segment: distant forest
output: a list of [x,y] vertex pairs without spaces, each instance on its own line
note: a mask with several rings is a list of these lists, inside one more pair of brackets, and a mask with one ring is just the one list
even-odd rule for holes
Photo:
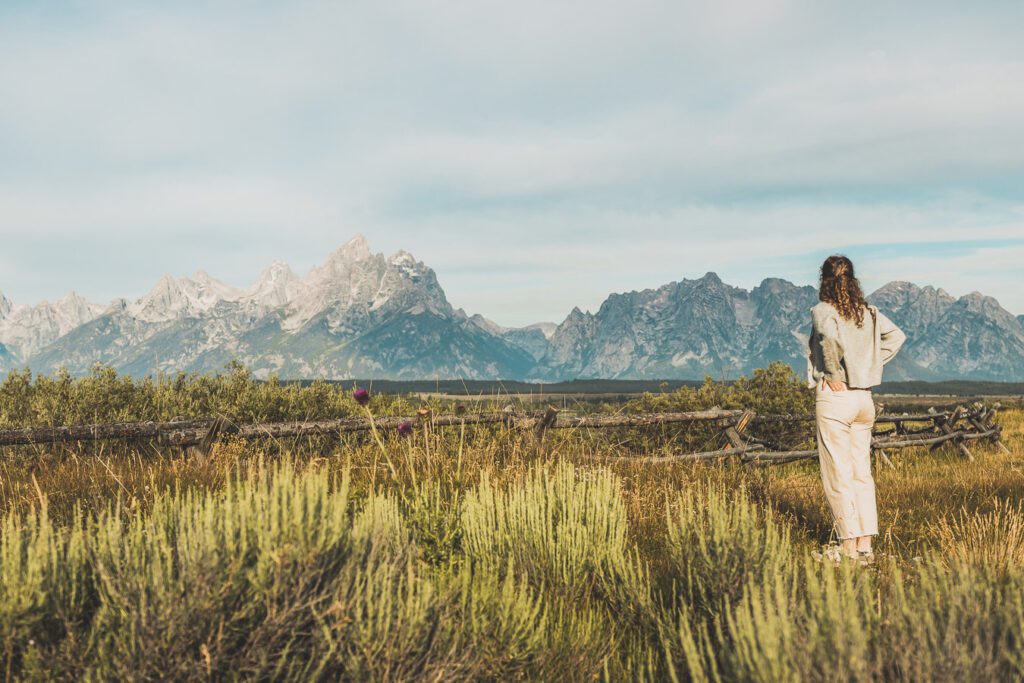
[[[330,383],[369,387],[380,393],[395,394],[434,392],[452,395],[545,394],[637,394],[648,392],[672,391],[684,386],[700,386],[702,382],[694,380],[628,380],[584,379],[551,383],[536,383],[508,380],[420,380],[410,381],[365,379],[361,380],[340,380]],[[941,395],[966,396],[1005,395],[1024,395],[1024,382],[1006,382],[949,380],[936,382],[916,381],[883,382],[875,391],[881,394]]]

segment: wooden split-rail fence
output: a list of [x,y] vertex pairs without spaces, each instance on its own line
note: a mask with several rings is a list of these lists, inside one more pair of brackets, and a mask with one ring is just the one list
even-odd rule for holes
[[[519,412],[509,406],[500,412],[449,414],[436,415],[426,409],[411,417],[379,417],[372,419],[356,417],[333,420],[246,424],[236,424],[225,417],[197,420],[43,427],[0,430],[0,447],[109,440],[146,441],[208,455],[215,441],[228,434],[240,439],[275,439],[335,435],[372,429],[393,430],[403,423],[422,425],[426,430],[451,426],[501,424],[530,435],[535,446],[540,447],[548,430],[569,429],[581,430],[695,423],[711,424],[719,430],[719,447],[709,451],[650,456],[623,456],[610,459],[648,462],[703,461],[731,458],[750,464],[776,464],[817,457],[817,450],[788,450],[757,435],[757,425],[814,422],[814,415],[759,414],[749,410],[708,410],[680,412],[572,416],[560,414],[553,406],[542,412]],[[896,415],[878,415],[873,435],[872,450],[884,463],[891,465],[885,451],[927,446],[933,450],[951,442],[966,459],[974,460],[967,444],[985,440],[1008,453],[1000,440],[1001,426],[995,420],[999,405],[974,404],[968,407],[959,406],[952,410]]]

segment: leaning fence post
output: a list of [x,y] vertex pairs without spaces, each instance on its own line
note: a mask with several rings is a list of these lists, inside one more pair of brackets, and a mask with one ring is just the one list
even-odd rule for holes
[[991,428],[996,430],[993,440],[994,445],[1002,452],[1009,455],[1011,452],[1001,441],[1001,434],[1002,426],[994,422],[997,410],[1002,406],[996,402],[988,413],[985,423],[987,425]]
[[197,455],[205,459],[210,455],[213,445],[220,434],[228,423],[227,419],[222,415],[218,414],[199,443],[193,446],[187,446],[185,449],[186,454]]
[[[944,414],[937,413],[933,407],[928,408],[928,412],[934,415],[933,421],[940,431],[948,435],[954,433],[951,424],[954,425],[961,417],[964,411],[963,406],[958,406],[949,417]],[[974,457],[969,450],[959,438],[955,438],[954,441],[961,453],[968,461],[974,461]],[[938,447],[937,443],[933,448]]]
[[891,469],[895,469],[894,465],[885,452],[884,449],[879,448],[874,450],[878,455],[882,462]]
[[548,428],[554,426],[557,420],[559,410],[553,406],[549,405],[546,410],[545,414],[538,420],[534,426],[534,444],[536,449],[542,448],[545,433]]
[[1002,453],[1009,454],[1010,450],[1003,444],[1000,438],[1001,432],[1001,426],[994,423],[995,413],[1001,407],[999,403],[995,403],[991,407],[987,409],[981,404],[975,404],[976,411],[974,415],[968,416],[968,420],[977,428],[982,432],[993,430],[995,431],[990,440]]
[[741,458],[745,456],[747,449],[747,445],[743,439],[743,433],[752,420],[756,413],[751,410],[745,410],[739,417],[735,423],[727,426],[725,429],[725,434],[728,441],[727,449],[731,448],[736,450],[737,453]]

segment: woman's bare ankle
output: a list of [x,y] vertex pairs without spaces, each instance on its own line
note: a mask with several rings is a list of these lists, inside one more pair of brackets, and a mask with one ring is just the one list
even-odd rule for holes
[[858,552],[857,543],[857,539],[853,538],[841,540],[841,549],[843,554],[848,557],[856,557]]
[[856,539],[856,551],[863,553],[872,553],[872,536],[863,536]]

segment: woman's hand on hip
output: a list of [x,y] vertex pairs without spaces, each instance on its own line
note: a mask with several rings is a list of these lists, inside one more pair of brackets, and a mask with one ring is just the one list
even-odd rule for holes
[[846,384],[841,380],[831,380],[824,378],[822,380],[822,389],[824,389],[826,385],[833,391],[837,392],[840,391],[845,391],[847,388]]

